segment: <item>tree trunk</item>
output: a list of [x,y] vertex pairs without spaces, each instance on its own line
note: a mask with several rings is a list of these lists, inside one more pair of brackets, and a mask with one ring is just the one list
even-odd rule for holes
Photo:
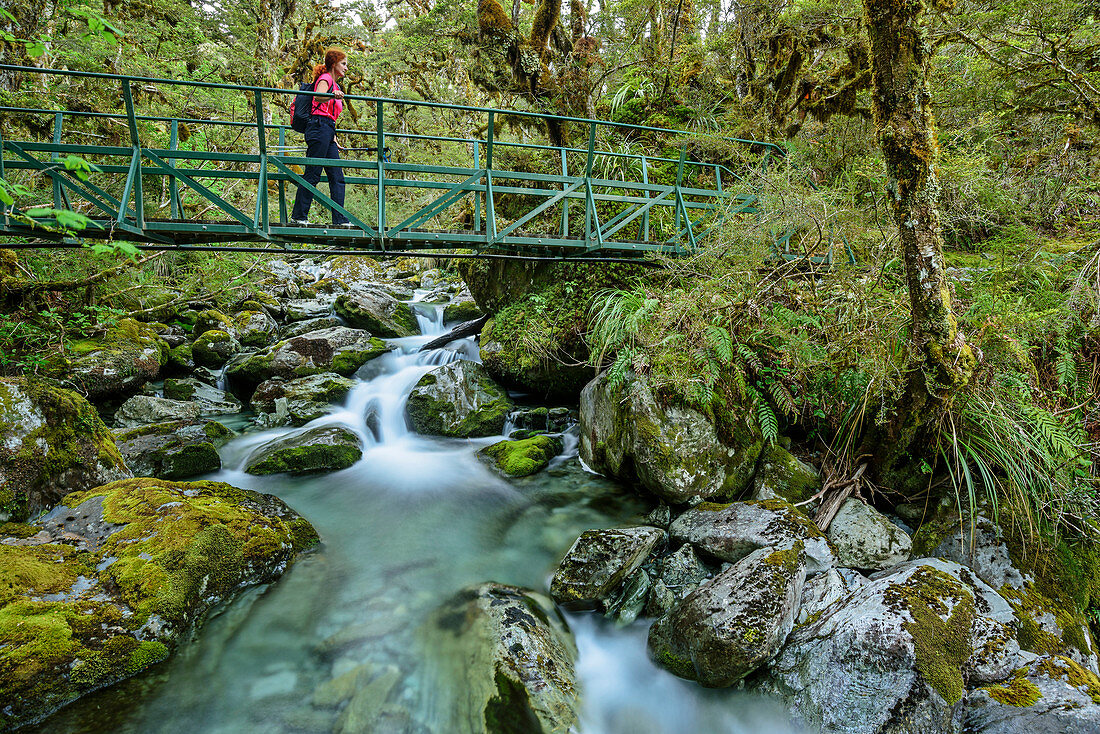
[[975,365],[974,355],[959,331],[953,312],[943,253],[943,243],[938,204],[939,187],[934,165],[937,152],[935,127],[930,107],[929,76],[933,49],[925,36],[923,0],[864,0],[873,66],[873,110],[888,177],[887,185],[904,259],[911,304],[911,346],[905,391],[890,422],[874,441],[880,478],[885,479],[923,452],[927,455],[934,447],[930,442],[935,424],[956,394],[968,383]]

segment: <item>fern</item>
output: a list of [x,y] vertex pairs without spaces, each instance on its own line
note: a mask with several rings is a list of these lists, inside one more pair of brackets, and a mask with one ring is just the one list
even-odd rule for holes
[[741,357],[754,371],[759,372],[764,369],[764,365],[758,354],[748,346],[740,343],[737,347],[737,352]]
[[764,439],[772,444],[778,437],[778,420],[776,415],[766,400],[758,400],[756,404],[756,409],[757,419]]
[[767,390],[772,397],[776,404],[787,416],[792,417],[798,414],[798,406],[793,396],[788,388],[783,383],[776,381],[771,381],[766,383]]
[[617,387],[624,384],[628,373],[632,367],[635,351],[631,346],[620,350],[608,371],[608,380],[613,387]]
[[707,327],[707,340],[712,350],[720,363],[727,366],[732,364],[734,360],[734,350],[732,338],[728,330],[721,326],[712,324]]

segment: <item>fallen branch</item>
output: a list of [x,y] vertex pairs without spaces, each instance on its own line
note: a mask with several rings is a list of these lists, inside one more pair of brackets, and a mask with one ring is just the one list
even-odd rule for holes
[[859,466],[850,478],[841,482],[827,482],[821,491],[808,501],[812,501],[816,498],[821,498],[822,502],[815,515],[814,520],[822,532],[826,531],[842,505],[857,489],[861,478],[868,466],[865,462]]
[[455,327],[450,331],[443,335],[425,344],[418,351],[424,351],[441,348],[455,340],[472,336],[479,333],[490,317],[486,315],[474,320],[465,322]]
[[9,302],[21,301],[46,292],[61,292],[77,290],[101,283],[130,268],[139,266],[163,255],[163,250],[136,260],[127,260],[118,265],[81,279],[62,281],[36,281],[13,278],[6,278],[0,279],[0,297]]

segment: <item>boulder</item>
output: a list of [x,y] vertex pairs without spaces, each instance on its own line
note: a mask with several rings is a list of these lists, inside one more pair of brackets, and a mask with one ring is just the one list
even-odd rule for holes
[[[575,401],[582,388],[593,379],[595,372],[587,363],[587,352],[582,340],[572,334],[567,335],[570,349],[557,349],[555,343],[541,351],[530,349],[529,334],[533,331],[554,342],[562,336],[551,332],[548,323],[529,323],[535,318],[529,310],[521,317],[510,312],[486,322],[479,333],[479,355],[485,367],[495,380],[545,399]],[[554,355],[547,357],[546,350]]]
[[334,316],[325,316],[291,323],[284,326],[279,330],[279,335],[281,339],[287,339],[312,332],[343,325],[342,319]]
[[72,384],[90,398],[121,396],[136,392],[148,381],[155,379],[168,360],[169,348],[153,326],[131,319],[122,319],[109,329],[103,338],[80,340],[72,343],[69,348],[74,355],[70,365]]
[[332,404],[343,399],[354,385],[355,381],[334,373],[324,373],[290,380],[275,378],[259,384],[251,397],[251,407],[259,414],[273,414],[281,419],[267,419],[268,424],[301,426],[328,413]]
[[231,381],[250,390],[263,381],[277,377],[288,379],[330,372],[349,376],[369,360],[379,356],[390,349],[379,339],[371,337],[370,332],[339,326],[312,332],[284,340],[253,354],[238,356],[227,365],[226,373]]
[[353,287],[358,284],[376,281],[382,276],[383,270],[379,263],[369,258],[345,255],[341,255],[329,259],[323,264],[328,277],[336,278]]
[[528,476],[544,469],[563,449],[563,444],[560,438],[542,435],[514,441],[510,440],[501,441],[482,448],[477,452],[478,458],[487,463],[502,475],[510,477],[519,477]]
[[643,526],[641,527],[602,529],[585,531],[575,542],[563,559],[551,582],[550,592],[553,599],[567,609],[590,609],[602,606],[625,579],[639,569],[653,551],[665,538],[665,532],[657,528]]
[[767,547],[781,549],[800,543],[804,546],[807,572],[811,575],[827,570],[837,564],[834,550],[816,525],[789,503],[778,500],[737,502],[728,504],[703,503],[679,516],[669,527],[671,540],[678,543],[689,542],[698,550],[718,560],[734,563],[760,548]]
[[115,421],[118,425],[126,428],[171,421],[195,419],[202,414],[202,409],[198,403],[175,400],[145,395],[135,395],[122,404],[115,414]]
[[300,321],[330,316],[332,312],[332,299],[326,298],[322,299],[293,299],[285,302],[285,316],[288,321]]
[[718,496],[731,497],[743,491],[750,481],[762,443],[746,423],[732,446],[722,443],[711,420],[692,408],[659,405],[644,379],[631,375],[624,384],[616,384],[604,372],[587,385],[581,393],[580,408],[581,437],[580,456],[593,469],[624,482],[638,482],[653,494],[671,503],[685,503]]
[[233,320],[220,311],[213,309],[208,309],[194,314],[192,332],[192,336],[196,338],[210,331],[221,331],[232,335],[236,338],[236,332]]
[[174,421],[165,423],[153,424],[115,432],[115,437],[119,451],[135,476],[180,480],[219,470],[222,466],[218,448],[223,445],[234,435],[232,431],[216,421],[199,422],[195,421]]
[[760,548],[692,592],[649,629],[648,645],[651,658],[678,676],[697,681],[707,687],[727,687],[738,682],[770,659],[780,648],[793,626],[806,574],[803,550],[800,543],[785,549]]
[[822,488],[822,481],[816,469],[793,455],[788,450],[777,444],[771,443],[763,447],[753,481],[753,499],[764,500],[779,498],[795,504],[809,500]]
[[648,616],[660,617],[671,611],[675,604],[697,588],[710,575],[710,571],[699,558],[690,544],[684,544],[674,552],[654,562],[652,572],[653,582],[648,595],[645,611]]
[[361,288],[339,296],[335,302],[335,312],[352,327],[365,329],[382,338],[396,338],[416,335],[421,332],[415,315],[409,305],[398,300],[378,289],[372,288]]
[[885,570],[909,559],[912,543],[911,537],[881,513],[858,499],[849,498],[842,505],[829,526],[827,536],[836,549],[839,566],[870,571]]
[[1045,656],[1015,671],[1011,677],[1001,683],[974,690],[965,699],[959,719],[964,731],[976,734],[1095,734],[1100,728],[1100,679],[1068,658],[1060,656]]
[[233,317],[233,324],[234,332],[242,345],[249,347],[261,347],[266,346],[273,340],[278,328],[276,321],[263,309],[241,311]]
[[164,659],[215,606],[222,604],[248,585],[269,583],[278,578],[301,552],[318,541],[314,528],[277,498],[213,482],[175,483],[154,479],[130,479],[66,496],[63,504],[34,526],[0,525],[0,569],[19,569],[0,585],[0,688],[4,693],[4,706],[0,708],[0,728],[6,730],[41,718],[75,698],[135,674]]
[[467,360],[458,360],[428,372],[417,382],[408,399],[406,411],[411,426],[417,433],[467,438],[501,434],[508,415],[512,408],[512,403],[504,389],[495,383],[481,365]]
[[362,458],[362,443],[357,435],[346,429],[334,426],[328,426],[304,430],[264,445],[247,458],[245,471],[251,474],[263,475],[277,473],[301,474],[333,471],[349,467]]
[[460,695],[452,707],[442,695],[432,720],[438,722],[438,731],[501,734],[536,732],[566,734],[578,725],[578,686],[574,666],[576,648],[560,615],[545,597],[524,589],[492,583],[462,589],[435,613],[422,630],[423,646],[434,653],[436,665],[430,666],[440,678],[432,687],[453,687],[455,681],[461,681]]
[[118,479],[132,476],[117,448],[112,435],[91,404],[76,392],[59,388],[39,378],[0,378],[0,522],[25,519],[53,506],[67,493],[101,485]]
[[464,322],[476,319],[483,315],[482,311],[472,299],[454,301],[446,305],[443,312],[443,322],[450,323]]
[[232,357],[241,351],[241,344],[232,334],[221,330],[208,330],[201,335],[192,343],[192,356],[196,363],[204,366],[217,368],[222,366]]
[[241,412],[242,407],[240,402],[237,398],[202,381],[192,378],[185,378],[177,379],[169,378],[164,381],[164,394],[166,398],[181,401],[191,401],[197,404],[204,415],[227,415]]
[[1021,664],[1012,646],[1001,644],[1012,637],[1012,610],[1004,600],[965,567],[935,559],[919,559],[874,576],[793,629],[780,653],[768,665],[768,675],[761,680],[761,690],[781,695],[798,721],[825,734],[888,734],[957,731],[952,722],[955,705],[964,697],[966,682],[974,674],[975,651],[986,651],[982,665],[991,665],[991,657],[1001,657],[1000,668],[1010,670]]

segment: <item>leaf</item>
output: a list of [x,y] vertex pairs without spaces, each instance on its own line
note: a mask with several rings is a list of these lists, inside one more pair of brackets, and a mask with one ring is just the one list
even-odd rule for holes
[[39,58],[45,54],[45,44],[39,40],[26,42],[26,52],[29,57],[34,58]]

